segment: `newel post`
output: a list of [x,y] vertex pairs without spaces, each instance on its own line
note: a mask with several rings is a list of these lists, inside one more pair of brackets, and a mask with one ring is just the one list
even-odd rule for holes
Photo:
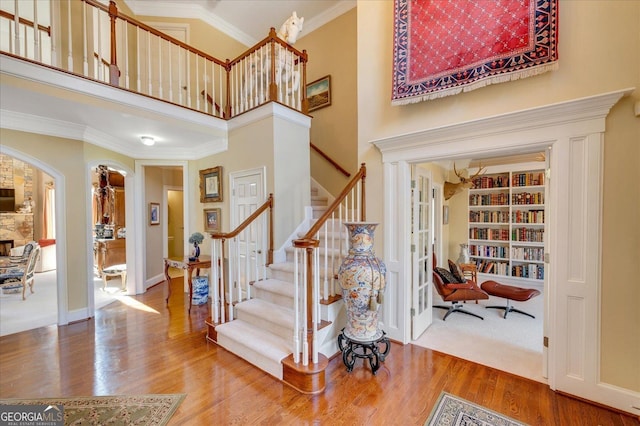
[[118,15],[117,5],[114,0],[110,0],[109,8],[108,11],[110,19],[110,30],[111,34],[110,47],[110,61],[109,70],[110,74],[109,83],[114,86],[119,86],[119,82],[120,72],[117,65],[116,44],[116,19]]
[[271,76],[269,84],[269,100],[273,101],[277,101],[278,88],[276,82],[276,58],[275,51],[276,47],[275,38],[277,38],[275,28],[271,27],[269,35],[270,39],[270,45],[271,47],[269,55],[270,55],[270,74]]
[[366,197],[365,191],[366,169],[366,165],[365,163],[361,163],[362,176],[361,181],[361,221],[366,221]]
[[230,88],[231,86],[230,79],[231,69],[230,60],[226,59],[225,69],[226,71],[226,104],[224,108],[223,117],[230,120],[232,111],[231,104],[231,92]]
[[302,101],[301,107],[303,112],[301,113],[308,114],[309,110],[309,105],[307,96],[306,91],[307,81],[306,74],[306,70],[307,58],[308,58],[306,49],[303,50],[302,65],[302,85],[301,83]]

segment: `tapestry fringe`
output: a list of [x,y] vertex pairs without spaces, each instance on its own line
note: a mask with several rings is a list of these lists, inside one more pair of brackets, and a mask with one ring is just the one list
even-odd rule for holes
[[512,71],[506,74],[489,77],[468,84],[463,87],[453,87],[422,95],[415,96],[408,98],[392,100],[392,106],[406,105],[441,98],[458,94],[462,92],[468,92],[474,90],[493,84],[497,84],[529,77],[541,74],[550,71],[554,71],[558,69],[558,61],[554,61],[553,63],[540,65],[517,71]]

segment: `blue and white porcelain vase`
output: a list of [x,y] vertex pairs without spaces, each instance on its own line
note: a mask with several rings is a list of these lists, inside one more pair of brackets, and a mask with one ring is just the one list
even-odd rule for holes
[[383,336],[383,331],[379,328],[378,313],[386,285],[386,267],[382,261],[375,256],[373,249],[374,233],[377,223],[355,222],[345,224],[349,233],[349,251],[338,271],[338,278],[347,312],[347,319],[344,334],[348,339],[365,342],[374,341]]

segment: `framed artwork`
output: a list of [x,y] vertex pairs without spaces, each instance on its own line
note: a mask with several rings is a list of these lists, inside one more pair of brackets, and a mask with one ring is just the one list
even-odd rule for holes
[[309,104],[309,112],[331,105],[331,75],[326,76],[306,85],[306,94]]
[[448,205],[444,205],[443,208],[443,217],[442,215],[443,220],[443,224],[446,225],[449,223],[449,207]]
[[149,225],[159,225],[160,223],[160,207],[159,203],[156,203],[153,202],[149,203]]
[[204,227],[205,231],[210,232],[217,232],[221,230],[221,208],[214,208],[212,209],[204,209]]
[[223,201],[222,186],[222,169],[221,165],[216,167],[203,170],[200,170],[200,203],[215,202],[219,202]]

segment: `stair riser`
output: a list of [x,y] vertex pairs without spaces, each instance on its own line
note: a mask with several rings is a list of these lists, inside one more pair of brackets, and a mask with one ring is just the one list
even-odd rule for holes
[[270,292],[266,290],[255,288],[254,293],[255,297],[272,303],[278,305],[286,307],[292,309],[294,306],[294,300],[293,295],[287,296],[281,294]]
[[261,353],[244,345],[239,341],[231,338],[225,335],[218,335],[218,344],[236,355],[275,377],[281,380],[283,379],[282,362],[276,362],[263,356]]
[[[341,257],[338,250],[334,250],[334,255],[325,256],[324,252],[324,250],[320,250],[319,258],[321,267],[324,267],[325,263],[325,257],[328,264],[330,268],[332,264],[332,258],[335,266],[336,264],[336,271],[342,261],[347,254],[348,253],[344,252]],[[294,262],[295,258],[295,254],[293,249],[285,250],[286,256],[286,262]]]
[[286,327],[283,325],[274,323],[263,317],[254,315],[251,311],[237,310],[236,312],[237,318],[242,320],[250,324],[259,329],[265,330],[271,333],[288,340],[293,340],[293,329]]
[[[293,283],[295,282],[294,273],[286,270],[282,270],[273,268],[268,268],[268,274],[270,278],[272,278]],[[324,279],[325,275],[323,271],[321,271],[320,277],[321,283]]]

